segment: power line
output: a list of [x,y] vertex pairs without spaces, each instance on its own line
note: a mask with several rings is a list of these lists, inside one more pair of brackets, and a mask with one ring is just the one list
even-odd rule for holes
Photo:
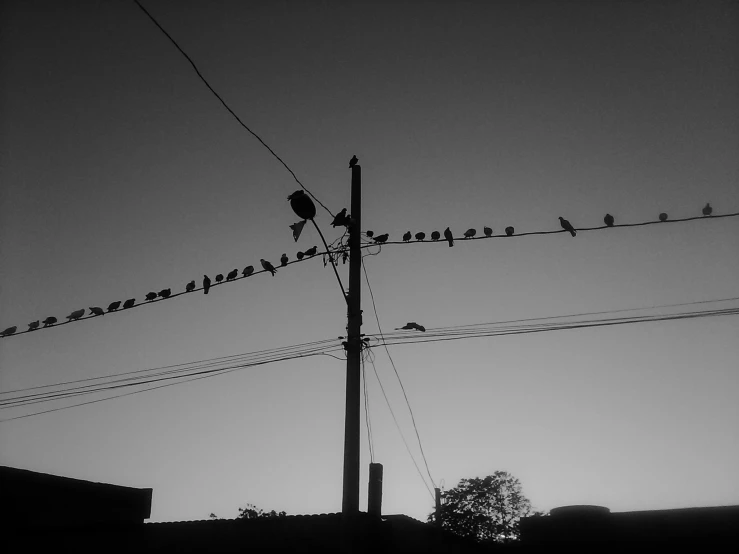
[[[388,348],[386,342],[383,337],[382,342],[397,378],[404,396],[406,403],[408,407],[415,432],[419,445],[421,454],[428,474],[432,484],[435,488],[436,485],[431,475],[418,430],[413,412],[407,395],[401,379],[398,372]],[[369,281],[365,265],[362,260],[362,267],[370,295],[380,335],[382,338],[382,331],[376,306],[373,293]]]
[[198,76],[201,80],[211,92],[221,103],[232,116],[236,119],[238,123],[260,142],[288,171],[299,185],[304,190],[334,218],[334,215],[315,195],[304,186],[290,167],[274,151],[264,140],[245,124],[208,82],[202,74],[192,59],[179,45],[174,39],[150,13],[144,7],[139,0],[133,0],[136,4],[171,42],[189,62]]

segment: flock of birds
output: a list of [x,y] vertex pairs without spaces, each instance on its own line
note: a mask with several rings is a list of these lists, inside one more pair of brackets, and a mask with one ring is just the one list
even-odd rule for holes
[[[136,298],[131,298],[125,301],[116,301],[109,304],[106,311],[99,307],[89,307],[89,316],[101,316],[108,312],[114,312],[120,309],[127,309],[136,305]],[[38,320],[28,323],[28,331],[34,331],[42,325],[46,327],[52,326],[58,322],[56,317],[50,316],[42,321]],[[158,298],[166,299],[172,295],[171,287],[157,292],[150,292],[145,295],[145,301],[150,302]],[[334,218],[331,226],[348,226],[350,217],[343,208]],[[238,269],[233,269],[224,277],[222,273],[215,276],[216,285],[224,281],[232,281],[238,277]],[[388,233],[375,236],[373,232],[368,230],[364,234],[376,244],[382,244],[388,241],[389,237]],[[318,246],[314,246],[303,252],[298,252],[296,256],[298,260],[318,255]],[[414,236],[417,241],[424,241],[426,237],[425,232],[419,232],[414,235],[409,231],[402,236],[403,242],[409,242]],[[560,226],[574,237],[578,234],[570,222],[559,216]],[[261,267],[273,276],[278,271],[272,263],[264,259],[260,259]],[[69,321],[76,321],[83,317],[86,312],[84,308],[72,312],[65,318]],[[450,248],[454,243],[454,238],[449,226],[442,233]],[[213,281],[205,274],[202,283],[204,294],[208,294]],[[17,333],[17,326],[11,326],[1,332],[0,337],[6,337]],[[612,227],[616,224],[614,217],[610,214],[606,214],[603,220],[607,227]],[[255,270],[254,266],[248,265],[241,272],[242,277],[247,277],[253,274]],[[185,285],[185,293],[194,292],[197,283],[193,280]],[[470,228],[463,235],[465,239],[473,238],[477,233],[476,229]],[[713,210],[708,202],[701,211],[704,216],[710,216]],[[439,241],[443,235],[438,231],[433,231],[430,236],[432,241]],[[289,261],[287,254],[283,253],[280,259],[280,267],[286,266]],[[486,225],[482,230],[486,237],[492,236],[494,230]],[[514,236],[514,228],[510,226],[504,229],[507,236]],[[410,323],[402,329],[409,329],[426,330]],[[668,215],[660,212],[658,220],[663,222],[668,220]],[[342,256],[345,262],[349,253],[344,249]],[[333,256],[329,252],[329,262],[334,263]]]

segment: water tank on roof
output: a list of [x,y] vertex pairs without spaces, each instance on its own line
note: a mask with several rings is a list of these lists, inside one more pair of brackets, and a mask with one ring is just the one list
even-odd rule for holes
[[550,510],[550,516],[560,518],[583,518],[602,517],[607,516],[610,512],[609,508],[595,505],[572,505],[555,508]]

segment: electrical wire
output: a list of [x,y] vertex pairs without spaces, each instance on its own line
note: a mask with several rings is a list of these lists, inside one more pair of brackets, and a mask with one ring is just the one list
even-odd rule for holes
[[278,156],[270,146],[257,134],[243,122],[240,118],[228,105],[209,83],[202,74],[192,59],[180,46],[174,39],[138,0],[133,0],[136,4],[171,42],[187,60],[191,65],[198,76],[201,80],[211,92],[221,103],[231,115],[235,118],[238,123],[261,143],[285,168],[299,185],[306,192],[334,218],[334,215],[313,193],[306,188],[293,171],[280,156]]
[[[430,480],[433,486],[437,487],[431,475],[426,457],[423,448],[420,436],[413,412],[406,392],[396,367],[383,336],[382,342],[397,378],[404,396],[411,418],[420,449],[421,454]],[[382,337],[382,330],[373,294],[366,269],[365,265],[362,261],[362,267],[370,295],[380,335]]]

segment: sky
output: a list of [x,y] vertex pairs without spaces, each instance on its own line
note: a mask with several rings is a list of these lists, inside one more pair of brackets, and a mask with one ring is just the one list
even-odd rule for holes
[[[188,53],[216,91],[333,213],[350,204],[348,159],[357,154],[363,170],[363,227],[397,240],[406,232],[492,227],[497,235],[510,224],[519,232],[558,230],[561,215],[578,227],[599,226],[606,211],[623,223],[698,216],[707,201],[718,215],[739,211],[739,5],[735,2],[211,2],[143,0],[148,10]],[[321,243],[312,227],[295,244],[289,226],[297,220],[285,198],[299,187],[284,167],[223,108],[185,59],[134,2],[3,2],[0,15],[0,329],[109,303],[169,287],[180,293],[188,281],[279,258]],[[389,347],[415,416],[431,476],[448,490],[460,480],[507,470],[520,480],[525,494],[540,511],[571,504],[597,504],[619,511],[739,504],[739,340],[739,318],[730,316]],[[151,522],[235,516],[246,503],[299,515],[341,511],[346,363],[323,355],[265,365],[185,384],[0,424],[0,464],[94,481],[154,489]],[[739,297],[739,217],[660,225],[466,242],[388,246],[364,261],[384,332],[413,320],[429,328]],[[322,340],[345,335],[346,309],[333,273],[318,258],[223,286],[124,312],[0,340],[0,392]],[[375,460],[384,465],[383,511],[424,519],[434,505],[393,423],[374,374],[369,371],[368,390]],[[424,470],[409,413],[384,349],[373,348],[377,370],[412,452]],[[69,400],[0,411],[0,419],[72,404]],[[363,419],[361,505],[365,510],[369,452]],[[378,331],[367,288],[363,288],[364,334]],[[317,221],[330,241],[341,236],[320,206]],[[348,266],[338,266],[346,285]]]

